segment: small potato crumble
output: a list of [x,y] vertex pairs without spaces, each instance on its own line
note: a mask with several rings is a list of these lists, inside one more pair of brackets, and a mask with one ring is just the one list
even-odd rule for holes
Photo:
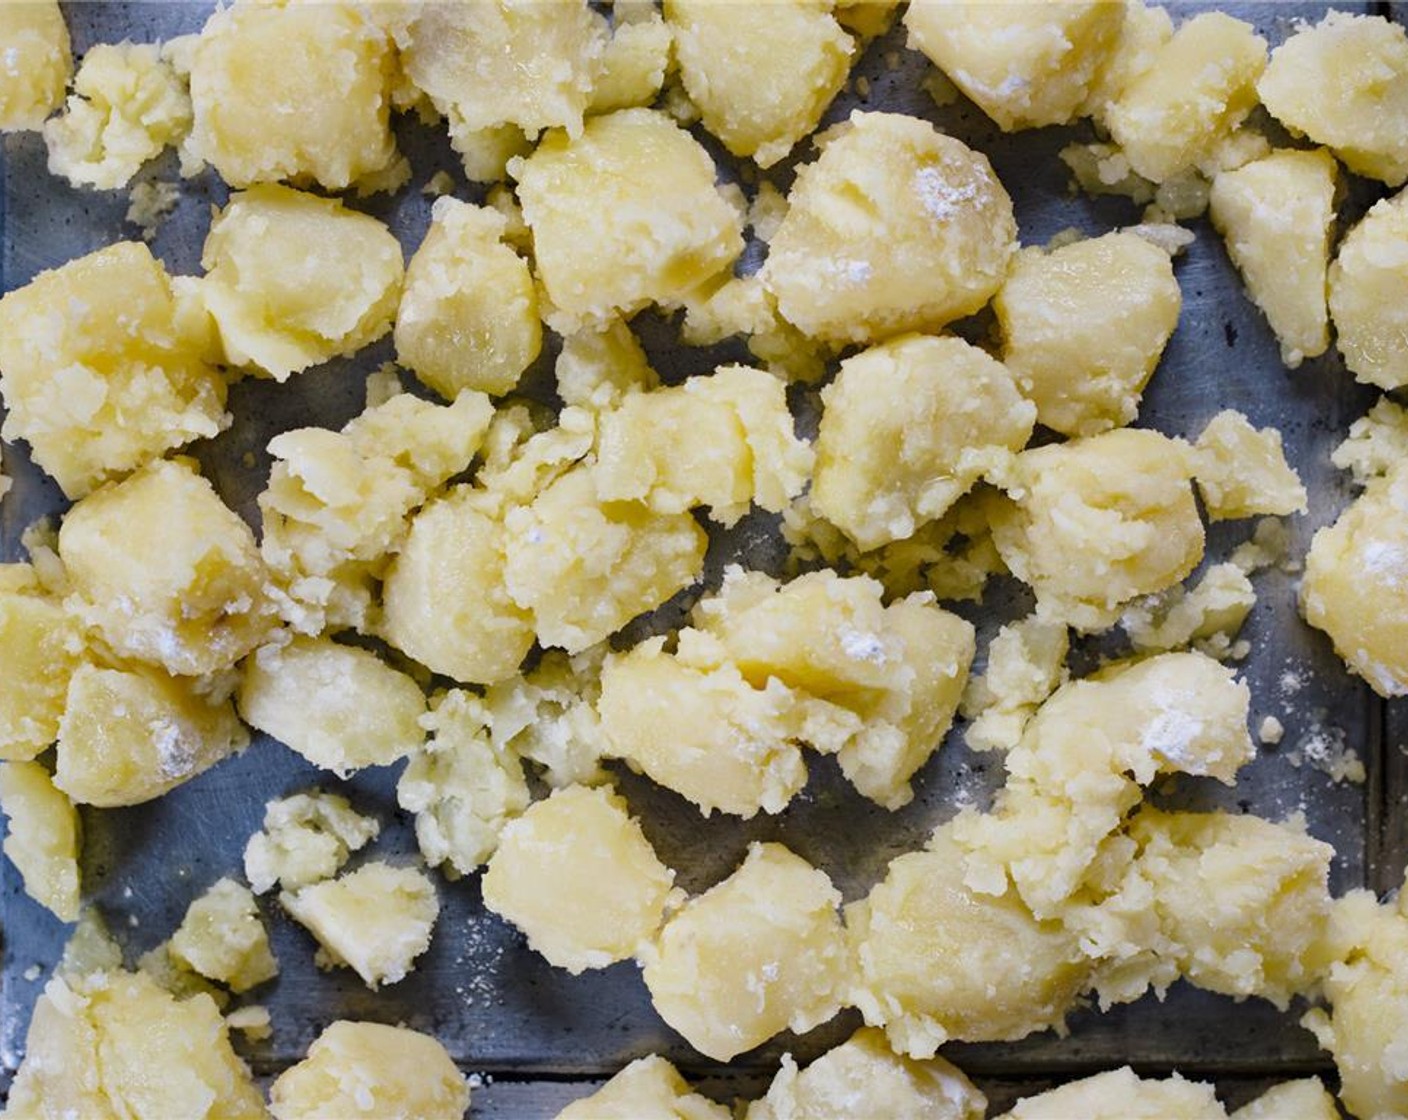
[[1280,432],[1273,428],[1256,430],[1242,413],[1225,409],[1209,421],[1195,444],[1194,476],[1211,521],[1266,515],[1283,516],[1307,511],[1307,493],[1296,473],[1286,462]]
[[1188,1081],[1176,1074],[1165,1080],[1142,1079],[1127,1066],[1066,1084],[1043,1093],[1025,1098],[997,1120],[1053,1120],[1058,1117],[1078,1117],[1082,1120],[1224,1120],[1226,1113],[1209,1084]]
[[731,1112],[726,1108],[690,1091],[689,1087],[672,1064],[659,1056],[651,1055],[630,1063],[593,1094],[574,1101],[556,1115],[555,1120],[641,1120],[646,1117],[659,1117],[671,1120],[730,1120]]
[[1230,1115],[1232,1120],[1338,1120],[1341,1115],[1334,1098],[1326,1089],[1323,1082],[1316,1076],[1275,1086]]
[[351,855],[377,836],[381,826],[374,820],[357,813],[346,799],[334,794],[311,792],[269,802],[265,807],[262,830],[251,837],[244,852],[244,871],[254,891],[263,894],[277,884],[291,891],[335,876]]
[[72,803],[55,785],[47,769],[35,762],[0,762],[0,809],[8,819],[8,833],[3,846],[4,853],[19,871],[27,894],[51,911],[62,922],[74,922],[79,918],[79,873],[80,824]]
[[0,4],[0,42],[5,43],[5,55],[0,70],[0,132],[39,129],[48,115],[60,106],[73,68],[68,31],[57,0],[34,0],[26,3]]
[[201,975],[226,985],[236,993],[245,991],[277,976],[278,965],[270,949],[268,935],[253,895],[248,888],[229,878],[221,878],[191,904],[170,942],[169,950],[173,959],[184,964]]
[[1408,272],[1401,263],[1408,255],[1408,193],[1403,192],[1376,203],[1340,243],[1338,253],[1329,271],[1329,307],[1336,331],[1336,344],[1349,370],[1355,374],[1357,380],[1388,390],[1408,385],[1408,349],[1402,342],[1408,335]]

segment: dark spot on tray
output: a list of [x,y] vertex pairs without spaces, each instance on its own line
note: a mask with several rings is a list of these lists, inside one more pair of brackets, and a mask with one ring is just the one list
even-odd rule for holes
[[1227,346],[1231,348],[1235,346],[1239,334],[1231,321],[1226,321],[1223,325],[1223,331]]

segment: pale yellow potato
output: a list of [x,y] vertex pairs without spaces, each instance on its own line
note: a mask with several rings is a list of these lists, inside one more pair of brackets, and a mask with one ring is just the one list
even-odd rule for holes
[[955,842],[950,825],[937,830],[924,851],[908,853],[891,861],[886,876],[867,897],[846,907],[846,923],[856,967],[851,998],[870,1026],[883,1027],[891,1047],[913,1059],[930,1059],[945,1041],[1012,1040],[1062,1024],[1091,973],[1075,937],[1055,921],[1038,921],[1012,889],[1000,894],[979,894],[966,883],[963,851]]
[[1333,524],[1317,531],[1306,556],[1300,595],[1301,612],[1310,624],[1326,632],[1349,668],[1367,681],[1378,694],[1389,698],[1408,694],[1408,515],[1408,470],[1398,465],[1387,475],[1370,482],[1364,493],[1347,507]]
[[1285,1082],[1268,1090],[1231,1115],[1231,1120],[1339,1120],[1340,1114],[1335,1101],[1318,1076]]
[[587,112],[599,114],[626,108],[651,105],[659,94],[672,61],[674,35],[670,26],[652,6],[644,18],[623,21],[619,4],[612,9],[615,24],[602,56],[600,69],[594,80]]
[[535,640],[531,613],[515,604],[504,584],[507,533],[495,504],[484,491],[460,485],[425,506],[413,519],[408,537],[385,575],[381,634],[387,641],[427,667],[461,682],[488,684],[514,677]]
[[1244,568],[1238,563],[1229,562],[1209,566],[1192,588],[1178,586],[1127,607],[1119,623],[1129,635],[1132,645],[1138,651],[1163,651],[1191,647],[1211,656],[1222,657],[1230,655],[1235,647],[1235,638],[1258,598]]
[[541,350],[542,334],[536,290],[526,262],[502,240],[507,222],[495,209],[480,207],[445,196],[435,201],[430,229],[409,263],[395,325],[395,343],[398,360],[428,386],[451,400],[465,388],[500,395],[510,391]]
[[268,934],[254,897],[248,888],[230,878],[222,878],[190,904],[180,925],[171,938],[169,950],[173,958],[201,975],[225,985],[238,994],[275,977],[279,967],[270,948]]
[[1388,473],[1399,460],[1408,458],[1408,411],[1386,396],[1381,396],[1366,414],[1352,423],[1347,438],[1331,453],[1331,460],[1338,469],[1351,471],[1355,484],[1365,486],[1373,479]]
[[1317,25],[1301,27],[1272,52],[1270,63],[1257,85],[1258,94],[1270,113],[1293,132],[1331,148],[1350,170],[1397,187],[1408,178],[1408,137],[1402,124],[1408,116],[1408,38],[1402,26],[1383,17],[1331,11]]
[[1204,534],[1190,483],[1192,456],[1188,445],[1152,430],[1121,429],[1021,453],[1003,484],[1008,498],[995,503],[989,514],[995,545],[1011,572],[1035,590],[1039,613],[1085,631],[1107,627],[1127,601],[1172,586],[1190,573],[1203,556]]
[[395,52],[385,32],[360,5],[349,3],[263,3],[244,0],[209,17],[190,57],[190,91],[195,124],[187,145],[191,159],[211,163],[224,181],[237,188],[272,180],[313,181],[337,191],[387,170],[399,158],[388,121]]
[[837,908],[842,898],[826,875],[780,844],[753,843],[740,867],[721,883],[693,899],[669,919],[652,948],[643,957],[643,977],[657,1013],[695,1048],[709,1057],[724,1062],[763,1043],[785,1028],[801,1033],[832,1018],[844,1006],[850,967],[845,935]]
[[729,1120],[732,1114],[727,1108],[693,1092],[672,1064],[658,1055],[651,1055],[631,1062],[594,1093],[573,1102],[557,1114],[554,1120]]
[[284,644],[265,645],[246,661],[237,699],[240,713],[247,723],[279,740],[311,762],[343,777],[363,767],[389,765],[420,747],[426,737],[418,722],[426,711],[426,699],[415,681],[365,649],[338,644],[330,639],[298,636]]
[[845,532],[864,551],[910,537],[920,525],[940,517],[987,472],[1004,466],[1029,440],[1038,409],[1023,398],[1008,368],[960,338],[906,335],[845,359],[835,380],[822,391],[823,412],[817,442],[817,458],[810,498],[813,509]]
[[40,589],[28,564],[0,565],[0,574],[9,584],[0,590],[0,646],[6,653],[0,660],[0,760],[26,761],[37,757],[57,738],[70,677],[77,667],[84,643],[77,620]]
[[432,735],[423,749],[413,754],[396,787],[399,807],[416,814],[415,827],[418,846],[428,866],[441,866],[448,877],[471,874],[495,852],[506,824],[529,807],[531,795],[521,759],[489,733],[489,714],[479,696],[456,689],[439,698],[422,722]]
[[0,5],[0,41],[5,44],[4,58],[0,65],[0,131],[36,130],[50,113],[62,105],[67,84],[73,69],[68,32],[57,0],[35,0],[28,3],[9,3]]
[[203,337],[180,317],[169,276],[143,243],[122,241],[46,272],[0,299],[0,388],[8,413],[0,436],[29,441],[35,461],[57,480],[69,498],[81,498],[104,480],[124,474],[169,450],[200,438],[216,436],[227,424],[225,379],[203,357]]
[[666,0],[663,11],[674,33],[676,59],[683,87],[700,111],[702,124],[736,155],[751,158],[766,169],[784,158],[801,139],[814,131],[824,111],[846,81],[856,44],[828,10],[832,5],[789,0],[764,5],[716,3],[706,0]]
[[393,866],[383,861],[372,861],[344,875],[280,894],[280,902],[288,914],[310,931],[320,944],[318,962],[322,967],[345,966],[354,970],[371,989],[402,980],[414,967],[413,961],[428,948],[440,907],[434,884],[426,874],[414,868]]
[[1233,410],[1223,410],[1209,421],[1198,438],[1194,451],[1194,477],[1210,519],[1214,521],[1265,515],[1281,516],[1307,512],[1307,493],[1294,469],[1286,462],[1280,432],[1274,428],[1256,429],[1243,414]]
[[134,664],[125,669],[109,669],[85,662],[71,676],[57,744],[56,784],[76,802],[104,807],[138,804],[158,797],[247,746],[250,740],[228,700],[201,693],[198,681],[169,675],[156,667]]
[[1002,360],[1024,394],[1036,405],[1038,422],[1067,436],[1087,436],[1130,423],[1136,416],[1143,391],[1180,319],[1181,294],[1168,253],[1132,232],[1114,232],[1047,250],[1031,248],[1020,250],[994,303],[1003,338]]
[[371,1022],[340,1020],[331,1023],[311,1045],[305,1058],[282,1073],[270,1087],[270,1111],[277,1120],[317,1120],[325,1118],[380,1120],[394,1116],[408,1120],[463,1120],[470,1105],[470,1088],[443,1045],[433,1037],[410,1029]]
[[36,1005],[28,1032],[24,1059],[11,1088],[6,1115],[17,1120],[66,1120],[70,1117],[101,1120],[135,1117],[180,1117],[184,1120],[263,1120],[267,1115],[260,1090],[230,1044],[227,1026],[215,1002],[205,993],[178,1001],[144,973],[122,972],[120,965],[81,978],[56,976],[48,982]]
[[1089,94],[1078,115],[1089,116],[1102,123],[1111,104],[1117,100],[1127,86],[1151,67],[1159,50],[1173,36],[1173,25],[1168,10],[1159,6],[1146,6],[1143,0],[1128,0],[1123,4],[1124,16],[1117,39],[1092,79]]
[[1066,658],[1069,648],[1068,628],[1062,623],[1052,622],[1033,615],[1003,626],[988,644],[986,668],[981,676],[971,677],[962,701],[962,714],[971,721],[964,739],[973,750],[1009,750],[1017,746],[1035,710],[1067,679]]
[[1329,345],[1327,295],[1331,227],[1335,217],[1334,199],[1339,173],[1334,159],[1322,149],[1303,151],[1284,149],[1215,176],[1209,198],[1210,216],[1247,286],[1248,293],[1267,318],[1280,343],[1283,363],[1294,369],[1305,358],[1323,354]]
[[866,1026],[800,1071],[788,1053],[764,1098],[750,1105],[743,1120],[853,1120],[862,1114],[894,1120],[982,1120],[986,1113],[986,1098],[959,1069],[938,1056],[921,1062],[893,1053],[881,1031]]
[[66,604],[117,654],[161,665],[170,673],[195,676],[226,670],[266,638],[274,622],[266,591],[267,574],[249,527],[225,505],[191,459],[157,460],[134,475],[92,493],[69,510],[58,533],[58,549],[73,590]]
[[1149,69],[1131,81],[1106,111],[1106,122],[1113,139],[1121,146],[1133,170],[1159,184],[1195,167],[1232,133],[1257,103],[1257,82],[1266,66],[1267,44],[1250,25],[1219,12],[1207,12],[1188,19],[1154,55]]
[[576,653],[609,637],[636,616],[655,609],[700,578],[707,537],[688,513],[659,514],[638,503],[609,501],[600,495],[593,470],[579,466],[552,483],[528,506],[510,510],[506,517],[504,583],[513,602],[531,613],[538,642]]
[[1022,1099],[999,1120],[1225,1120],[1227,1114],[1217,1099],[1210,1084],[1187,1081],[1177,1074],[1162,1080],[1142,1079],[1126,1067],[1071,1082],[1058,1088]]
[[675,387],[627,395],[600,419],[595,476],[598,496],[605,501],[639,501],[660,514],[677,514],[704,505],[713,520],[725,525],[733,524],[753,506],[780,513],[804,488],[814,460],[810,445],[796,437],[783,383],[767,372],[742,366],[726,366],[707,376],[696,376]]
[[550,132],[533,154],[510,168],[518,181],[518,196],[533,237],[536,265],[550,303],[549,321],[570,330],[605,323],[618,314],[627,317],[651,304],[674,306],[712,279],[726,273],[742,250],[741,219],[715,185],[715,167],[706,150],[663,113],[637,107],[590,119],[576,139],[562,132]]
[[391,331],[402,286],[404,267],[400,244],[387,227],[375,218],[348,209],[339,202],[276,184],[259,184],[234,195],[213,220],[203,250],[199,296],[214,320],[226,361],[285,382],[290,375],[332,358],[352,353]]
[[801,168],[789,196],[789,210],[773,238],[761,275],[783,318],[809,337],[837,344],[871,342],[908,331],[934,329],[979,310],[998,289],[1015,246],[1016,228],[1009,198],[985,157],[916,118],[887,113],[853,112],[847,124],[829,132],[819,159]]
[[1329,269],[1329,307],[1336,331],[1336,343],[1346,365],[1359,381],[1390,390],[1408,384],[1408,194],[1402,193],[1376,203],[1340,243],[1336,258]]
[[1059,2],[975,5],[949,0],[915,0],[905,15],[909,46],[922,52],[1005,131],[1072,122],[1088,98],[1093,84],[1118,45],[1125,16],[1123,4],[1106,2],[1080,3]]
[[553,964],[575,975],[633,957],[657,935],[668,907],[681,900],[673,889],[674,872],[661,862],[635,819],[630,816],[624,798],[605,787],[573,786],[557,790],[505,825],[481,882],[485,907],[513,923],[528,936],[529,945]]
[[558,393],[566,405],[602,412],[618,407],[626,396],[636,392],[658,388],[659,380],[638,340],[624,320],[613,320],[604,327],[573,332],[564,338],[554,369]]
[[539,777],[551,788],[557,789],[576,784],[597,785],[607,779],[599,764],[603,743],[600,717],[595,708],[601,694],[601,668],[609,647],[603,644],[571,657],[559,651],[546,651],[532,672],[486,689],[484,699],[491,737],[498,751],[507,751],[540,767]]
[[0,810],[8,819],[8,833],[2,848],[19,872],[26,893],[66,923],[78,920],[80,893],[78,858],[81,840],[80,823],[70,798],[57,789],[48,771],[36,762],[0,762]]
[[356,812],[344,797],[315,791],[294,795],[266,803],[261,831],[254,834],[246,844],[243,860],[244,871],[255,893],[265,893],[277,884],[291,891],[335,876],[353,851],[359,850],[379,834],[379,822]]

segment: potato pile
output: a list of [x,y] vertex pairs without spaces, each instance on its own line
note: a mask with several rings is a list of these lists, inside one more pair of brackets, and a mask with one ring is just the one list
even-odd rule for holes
[[[465,876],[546,961],[574,975],[633,960],[657,1015],[698,1053],[720,1063],[853,1009],[866,1025],[804,1068],[788,1054],[764,1096],[731,1110],[694,1091],[662,1056],[635,1060],[560,1117],[983,1118],[987,1099],[939,1050],[949,1041],[1013,1041],[1181,982],[1238,999],[1314,1001],[1303,1021],[1337,1063],[1339,1105],[1363,1119],[1408,1114],[1408,903],[1329,891],[1333,849],[1292,818],[1177,809],[1146,794],[1170,778],[1232,785],[1256,756],[1242,627],[1288,518],[1315,510],[1275,431],[1224,408],[1190,439],[1135,425],[1184,307],[1178,254],[1215,229],[1292,370],[1335,347],[1350,375],[1387,392],[1408,386],[1408,200],[1408,39],[1386,18],[1333,12],[1276,42],[1232,14],[1176,14],[1137,0],[1012,5],[882,0],[363,3],[234,0],[194,34],[163,43],[97,43],[76,61],[57,3],[0,4],[0,129],[40,131],[51,173],[76,187],[119,190],[171,148],[183,174],[222,181],[195,275],[173,275],[143,240],[116,241],[0,296],[0,432],[70,503],[60,519],[25,531],[26,561],[0,565],[0,805],[10,823],[4,849],[31,896],[78,931],[37,1003],[6,1117],[463,1117],[474,1041],[338,1018],[262,1093],[231,1039],[273,1030],[259,996],[280,974],[265,918],[274,906],[310,934],[320,968],[349,970],[372,991],[403,980],[432,945],[443,900]],[[396,765],[395,802],[413,820],[418,852],[388,852],[380,819],[335,792],[289,790],[162,943],[130,967],[83,899],[82,814],[151,801],[239,752],[287,750],[335,777]],[[991,805],[957,805],[919,850],[896,854],[857,898],[782,841],[755,842],[726,878],[695,890],[617,783],[625,769],[671,792],[698,819],[786,814],[822,754],[877,812],[903,809],[955,725],[974,751],[999,751],[1006,782]],[[1363,489],[1304,555],[1299,609],[1379,697],[1408,695],[1408,412],[1386,397],[1350,430],[1333,459]],[[1124,227],[1023,244],[1013,200],[988,158],[917,114],[831,108],[861,55],[899,20],[911,48],[1003,131],[1080,125],[1061,156],[1082,188],[1146,208]],[[250,377],[292,394],[307,371],[382,343],[396,359],[366,376],[365,408],[340,425],[283,430],[267,442],[251,528],[201,471],[202,442],[245,427],[229,387]],[[1019,1101],[1009,1117],[1229,1117],[1210,1086],[1122,1067]],[[363,201],[403,190],[416,175],[397,138],[407,117],[445,131],[464,176],[436,176],[428,231],[406,247]],[[634,323],[668,321],[689,347],[724,345],[745,358],[662,379]],[[1337,1100],[1313,1078],[1278,1086],[1231,1117],[1335,1117]],[[995,578],[1024,586],[1030,608],[980,647],[972,606]],[[788,554],[769,571],[744,566],[725,541],[765,525]],[[131,216],[152,231],[182,188],[140,179]],[[1349,175],[1379,183],[1379,199],[1347,230],[1340,209]],[[1207,523],[1254,520],[1255,535],[1216,564]],[[1125,651],[1074,677],[1072,652],[1119,628]]]

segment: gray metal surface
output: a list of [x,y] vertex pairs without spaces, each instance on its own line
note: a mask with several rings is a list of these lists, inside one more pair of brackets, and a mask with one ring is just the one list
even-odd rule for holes
[[[432,947],[409,979],[373,995],[349,971],[318,972],[310,938],[271,904],[265,907],[283,973],[249,998],[273,1011],[274,1036],[244,1049],[256,1069],[268,1074],[297,1059],[324,1024],[341,1016],[399,1022],[437,1034],[467,1070],[486,1071],[496,1079],[479,1097],[482,1116],[548,1116],[585,1085],[645,1052],[662,1051],[693,1075],[719,1074],[657,1019],[632,964],[574,978],[550,968],[480,904],[476,878],[441,885],[442,912]],[[1335,889],[1400,882],[1408,821],[1408,725],[1398,708],[1377,702],[1294,612],[1294,576],[1273,570],[1254,577],[1260,599],[1244,632],[1254,651],[1243,666],[1253,691],[1254,721],[1273,714],[1286,726],[1285,741],[1249,765],[1235,789],[1189,781],[1164,794],[1174,805],[1237,808],[1276,818],[1303,811],[1313,833],[1336,846]],[[372,856],[415,851],[409,823],[394,805],[395,767],[336,781],[274,742],[259,737],[250,750],[153,803],[125,810],[85,812],[84,884],[133,957],[169,935],[192,898],[222,874],[236,873],[245,839],[258,827],[265,800],[316,785],[340,791],[387,824]],[[1287,373],[1268,327],[1244,296],[1218,238],[1205,222],[1195,222],[1197,240],[1175,267],[1185,297],[1181,323],[1145,399],[1140,424],[1194,437],[1214,412],[1230,406],[1278,429],[1312,496],[1312,513],[1292,521],[1295,554],[1352,496],[1327,454],[1372,400],[1330,355]],[[915,802],[896,814],[880,810],[849,790],[829,760],[813,758],[808,789],[785,813],[744,823],[716,818],[703,825],[693,807],[645,780],[622,772],[621,786],[661,854],[693,891],[726,876],[752,839],[779,839],[829,872],[849,901],[864,894],[893,856],[916,846],[962,802],[983,804],[1002,780],[1000,759],[968,753],[957,732],[919,777]],[[1121,1064],[1215,1076],[1286,1076],[1328,1065],[1296,1018],[1255,1000],[1241,1004],[1179,986],[1166,1000],[1072,1017],[1070,1037],[1040,1035],[1015,1044],[950,1046],[944,1053],[977,1076],[1007,1084]],[[1041,243],[1068,226],[1095,233],[1139,220],[1125,200],[1075,198],[1056,152],[1079,132],[1063,128],[1003,137],[966,101],[938,110],[918,86],[928,67],[896,33],[872,45],[854,71],[870,82],[867,97],[848,90],[827,115],[840,120],[854,107],[895,109],[926,117],[989,155],[1016,204],[1023,243]],[[364,376],[391,355],[387,343],[284,384],[246,380],[230,392],[236,428],[195,451],[226,500],[253,523],[269,463],[264,447],[274,433],[308,424],[337,427],[361,409]],[[5,138],[1,280],[8,291],[49,267],[136,232],[123,222],[127,194],[78,192],[48,175],[37,135]],[[0,866],[4,959],[0,977],[0,1089],[20,1056],[30,1009],[66,937],[64,927],[24,896],[12,866]],[[65,4],[77,51],[98,41],[167,37],[200,27],[207,5],[175,3]],[[354,203],[385,219],[412,250],[427,227],[430,201],[419,189],[437,170],[450,171],[461,197],[476,198],[442,135],[402,121],[400,134],[416,178],[396,199]],[[37,517],[62,511],[62,496],[29,462],[23,446],[4,446],[4,467],[18,485],[0,506],[0,558],[17,558],[22,529]],[[195,272],[211,205],[224,191],[209,177],[186,184],[179,208],[152,246],[175,272]],[[806,1060],[846,1037],[858,1020],[850,1013],[800,1039],[784,1037],[736,1061],[744,1093],[757,1090],[786,1049]],[[710,578],[730,559],[773,567],[780,556],[773,520],[758,516],[713,544]],[[671,379],[708,369],[719,356],[745,357],[736,349],[701,355],[677,349],[670,324],[647,318],[637,324],[660,369]],[[1218,4],[1255,23],[1274,45],[1297,18],[1317,17],[1324,3]],[[1338,783],[1303,757],[1309,741],[1342,743],[1363,758],[1370,776],[1365,784]],[[1004,583],[971,616],[985,638],[1030,604],[1022,589]],[[1207,557],[1214,563],[1250,534],[1250,522],[1212,529]],[[785,190],[792,173],[786,164],[766,176]],[[170,158],[145,173],[174,180]],[[548,384],[546,359],[532,383]],[[727,169],[720,146],[701,136]]]

